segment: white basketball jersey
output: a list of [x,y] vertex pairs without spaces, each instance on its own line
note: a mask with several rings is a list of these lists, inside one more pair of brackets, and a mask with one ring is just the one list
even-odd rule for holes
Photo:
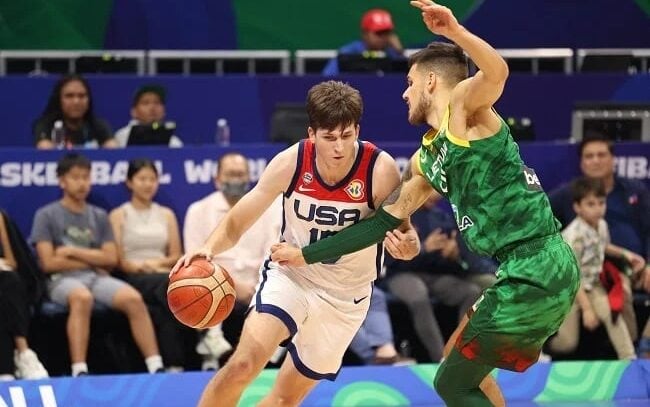
[[[307,139],[300,142],[296,169],[289,187],[284,195],[282,239],[298,247],[303,247],[356,223],[374,212],[372,189],[372,175],[375,162],[381,151],[371,143],[359,141],[357,157],[349,173],[337,185],[331,186],[323,182],[317,171],[315,161],[316,153],[314,143]],[[286,271],[300,276],[319,286],[340,290],[352,289],[369,283],[377,278],[383,261],[383,247],[381,243],[341,257],[303,267],[285,267]]]

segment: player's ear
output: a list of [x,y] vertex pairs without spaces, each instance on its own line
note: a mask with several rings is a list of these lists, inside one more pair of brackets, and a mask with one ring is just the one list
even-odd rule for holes
[[573,209],[575,213],[578,213],[579,209],[580,209],[579,204],[578,202],[574,202],[573,205]]
[[438,78],[436,74],[432,71],[429,71],[427,75],[426,82],[426,87],[429,92],[431,92],[435,89],[437,82]]
[[354,127],[356,127],[356,131],[355,138],[359,139],[358,138],[360,133],[360,124],[358,124]]
[[308,126],[308,135],[309,139],[313,141],[315,139],[316,133],[314,129],[310,126],[309,128]]

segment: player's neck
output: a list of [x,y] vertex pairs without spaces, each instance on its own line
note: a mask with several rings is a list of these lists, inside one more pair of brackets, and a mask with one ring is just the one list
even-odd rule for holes
[[450,103],[450,92],[445,92],[436,96],[432,101],[432,105],[427,115],[427,123],[432,127],[437,130],[439,130],[441,126]]
[[335,163],[328,163],[327,160],[321,158],[317,155],[315,160],[316,168],[321,179],[328,185],[334,185],[341,181],[349,172],[354,164],[358,153],[360,152],[356,148],[355,154],[348,158],[345,162]]

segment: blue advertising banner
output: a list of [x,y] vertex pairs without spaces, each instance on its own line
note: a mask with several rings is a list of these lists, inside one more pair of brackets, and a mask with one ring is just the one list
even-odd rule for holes
[[[252,181],[256,182],[267,164],[285,146],[276,144],[242,145],[225,148],[210,146],[175,149],[161,148],[132,148],[120,150],[84,150],[85,154],[92,160],[92,173],[93,189],[89,199],[92,203],[109,210],[128,200],[128,191],[124,185],[129,159],[147,157],[155,161],[160,173],[160,187],[156,201],[172,208],[182,224],[187,206],[214,191],[213,176],[216,169],[216,160],[226,151],[241,151],[249,160]],[[0,149],[0,208],[7,210],[23,231],[28,234],[35,211],[40,207],[61,197],[56,176],[56,163],[62,151],[39,151],[32,149]],[[550,191],[558,185],[571,179],[579,173],[576,144],[530,143],[520,145],[521,154],[528,166],[535,169],[546,191]],[[616,145],[616,171],[619,176],[644,180],[650,187],[650,144],[631,143]],[[404,168],[418,145],[414,143],[379,143],[379,146],[394,156],[400,168]]]
[[[177,374],[142,374],[91,376],[80,378],[57,378],[35,381],[0,382],[0,406],[17,407],[60,407],[64,406],[87,407],[172,407],[195,406],[205,385],[213,373],[189,372]],[[626,406],[649,405],[650,361],[594,361],[590,362],[572,362],[538,363],[522,374],[497,369],[494,373],[508,403],[535,402],[531,405],[553,402],[613,405],[605,401],[625,400]],[[412,406],[427,407],[444,405],[432,385],[438,365],[427,364],[401,367],[344,367],[335,382],[321,381],[300,405],[307,407],[324,406],[345,407],[358,406],[377,407],[384,406],[401,407]],[[256,405],[270,390],[277,375],[277,370],[264,370],[243,394],[238,406],[247,407]]]

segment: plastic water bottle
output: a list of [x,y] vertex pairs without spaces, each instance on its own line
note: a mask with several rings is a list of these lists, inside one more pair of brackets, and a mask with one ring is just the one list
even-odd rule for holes
[[215,143],[219,146],[230,146],[230,129],[227,121],[224,117],[217,120],[215,136]]
[[66,149],[66,141],[64,125],[62,120],[58,120],[54,122],[51,132],[51,139],[57,149]]

